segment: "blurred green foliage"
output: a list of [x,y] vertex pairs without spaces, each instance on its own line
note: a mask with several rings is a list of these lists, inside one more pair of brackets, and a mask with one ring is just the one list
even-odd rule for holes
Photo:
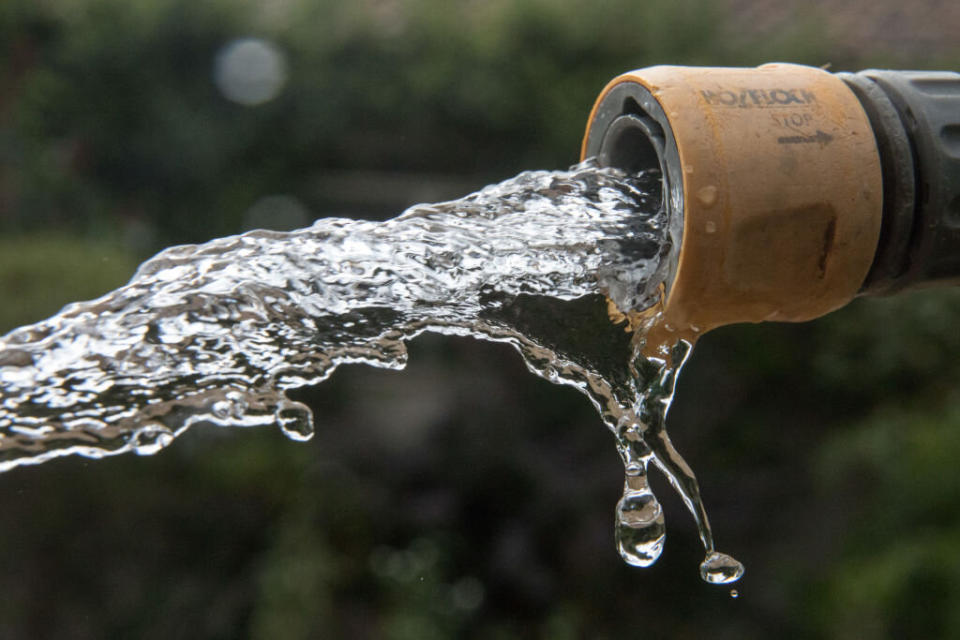
[[[720,545],[748,564],[738,600],[697,580],[698,540],[679,501],[665,496],[671,540],[658,566],[643,572],[624,567],[613,550],[612,514],[622,476],[614,449],[588,403],[576,393],[532,378],[509,349],[446,338],[418,339],[405,374],[347,368],[318,388],[300,392],[318,416],[319,434],[310,445],[289,444],[273,433],[198,429],[156,457],[61,461],[1,476],[0,637],[566,638],[663,637],[959,637],[960,451],[960,295],[949,290],[858,302],[816,323],[722,328],[703,339],[682,378],[671,418],[673,439],[698,471]],[[749,64],[785,60],[845,69],[883,65],[960,67],[956,43],[932,44],[918,57],[892,45],[902,7],[882,2],[864,4],[863,20],[887,18],[875,39],[837,37],[829,25],[856,12],[857,5],[707,1],[417,0],[250,0],[5,0],[0,12],[0,327],[37,320],[72,300],[94,297],[128,280],[137,260],[167,244],[201,241],[243,229],[245,212],[264,195],[290,194],[316,214],[385,215],[335,202],[317,183],[324,176],[407,173],[416,181],[440,174],[465,177],[477,185],[530,168],[555,168],[575,162],[589,107],[606,80],[625,70],[655,64]],[[220,95],[212,78],[215,57],[229,41],[251,35],[269,40],[287,55],[288,83],[278,98],[254,108],[232,103]],[[912,8],[935,24],[937,6]]]
[[824,614],[825,625],[835,637],[856,635],[861,638],[919,637],[953,637],[960,628],[960,615],[955,605],[960,598],[960,556],[955,552],[960,544],[960,476],[955,469],[960,450],[960,406],[954,391],[945,403],[918,404],[907,408],[882,408],[823,450],[824,477],[834,486],[843,486],[842,478],[856,475],[855,481],[875,487],[851,515],[859,521],[846,540],[840,560],[823,582],[814,603]]
[[[587,5],[549,0],[438,3],[434,0],[370,2],[286,1],[267,4],[234,2],[75,0],[59,3],[11,0],[0,11],[0,36],[6,44],[0,62],[8,76],[2,137],[9,162],[2,225],[3,230],[32,230],[66,225],[95,233],[142,220],[157,231],[151,250],[175,242],[204,240],[236,230],[243,212],[263,193],[292,193],[311,206],[322,206],[322,195],[311,194],[310,179],[329,168],[471,173],[501,179],[528,167],[562,167],[575,160],[589,107],[605,80],[626,69],[654,63],[724,63],[743,59],[746,43],[718,31],[719,9],[704,0],[640,3],[600,2]],[[224,100],[211,80],[215,55],[232,37],[266,37],[288,54],[288,86],[278,99],[253,109]],[[787,50],[770,52],[799,61],[817,62],[809,45],[801,51],[782,40]]]
[[92,299],[125,283],[134,272],[137,264],[133,253],[114,244],[103,242],[78,243],[75,238],[64,235],[46,235],[37,234],[15,238],[0,238],[0,300],[5,301],[0,307],[0,332],[4,333],[21,325],[37,321],[54,314],[67,302]]
[[821,490],[829,494],[841,489],[855,490],[861,499],[842,518],[848,526],[830,572],[820,572],[818,589],[810,599],[831,637],[887,638],[892,637],[955,637],[960,631],[956,604],[960,599],[960,469],[955,465],[960,452],[960,369],[957,365],[960,342],[957,321],[960,316],[960,291],[917,292],[882,301],[862,301],[822,322],[823,342],[814,359],[814,374],[840,402],[857,402],[867,410],[823,443],[816,462]]

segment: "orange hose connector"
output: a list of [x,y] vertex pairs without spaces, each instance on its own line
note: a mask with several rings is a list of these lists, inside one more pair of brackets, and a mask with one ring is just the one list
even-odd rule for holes
[[692,341],[711,328],[739,322],[806,321],[845,305],[858,293],[875,257],[881,226],[883,194],[880,159],[870,122],[857,97],[840,78],[820,69],[792,64],[770,64],[755,68],[707,68],[660,66],[625,73],[608,84],[593,107],[582,148],[582,158],[598,156],[601,162],[635,170],[659,167],[664,177],[664,199],[675,230],[673,275],[665,284],[665,297],[657,324],[648,332],[648,348],[685,338]]

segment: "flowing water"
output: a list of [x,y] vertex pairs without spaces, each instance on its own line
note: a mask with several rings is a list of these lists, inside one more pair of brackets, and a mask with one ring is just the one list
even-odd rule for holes
[[400,369],[406,362],[405,342],[425,330],[506,342],[518,349],[531,371],[555,383],[571,385],[588,396],[613,434],[625,466],[624,494],[616,506],[616,539],[621,556],[631,565],[648,566],[661,554],[665,536],[664,514],[646,479],[651,464],[664,473],[696,519],[706,554],[700,573],[708,583],[730,583],[742,575],[742,564],[716,550],[695,477],[668,439],[664,422],[677,375],[692,346],[683,341],[661,347],[654,358],[642,355],[643,330],[617,311],[655,309],[674,253],[676,230],[669,227],[657,174],[629,175],[585,163],[564,172],[528,172],[454,202],[416,206],[386,223],[324,218],[308,228],[288,233],[259,231],[165,251],[143,264],[127,285],[96,300],[68,305],[57,316],[0,337],[0,471],[74,454],[95,458],[126,452],[155,454],[192,425],[248,426],[277,424],[291,439],[308,440],[314,429],[309,408],[284,396],[285,390],[321,382],[344,362]]

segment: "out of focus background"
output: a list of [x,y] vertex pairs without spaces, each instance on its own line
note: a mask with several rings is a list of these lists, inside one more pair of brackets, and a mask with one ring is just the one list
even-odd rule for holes
[[[624,473],[610,437],[584,396],[533,377],[510,348],[453,338],[424,337],[413,342],[405,373],[344,366],[324,385],[298,393],[316,413],[318,433],[309,444],[291,443],[276,430],[195,429],[157,456],[61,460],[0,475],[0,638],[375,638],[423,640],[438,638],[960,638],[960,292],[947,290],[859,302],[814,323],[725,328],[703,338],[682,377],[670,422],[673,440],[697,471],[719,545],[748,566],[737,596],[699,581],[700,544],[684,506],[660,480],[670,533],[662,559],[649,571],[626,567],[615,552],[612,523]],[[93,298],[127,281],[138,263],[167,245],[202,241],[255,228],[291,229],[331,215],[384,220],[416,202],[449,199],[527,169],[563,168],[575,162],[590,106],[605,82],[624,70],[661,63],[743,66],[784,60],[852,71],[868,67],[960,69],[960,3],[944,1],[602,0],[4,0],[0,5],[0,331],[42,319],[72,300]]]

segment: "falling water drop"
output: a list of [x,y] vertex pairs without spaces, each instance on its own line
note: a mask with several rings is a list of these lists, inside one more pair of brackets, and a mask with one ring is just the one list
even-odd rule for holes
[[740,579],[744,573],[744,566],[734,558],[726,554],[714,551],[710,551],[706,556],[700,567],[701,578],[705,581],[712,584],[728,584],[736,581]]
[[654,563],[662,553],[666,532],[665,521],[660,504],[648,486],[644,466],[639,463],[631,463],[627,468],[627,476],[625,480],[624,493],[617,505],[615,534],[618,551],[625,562],[633,566],[646,567]]

